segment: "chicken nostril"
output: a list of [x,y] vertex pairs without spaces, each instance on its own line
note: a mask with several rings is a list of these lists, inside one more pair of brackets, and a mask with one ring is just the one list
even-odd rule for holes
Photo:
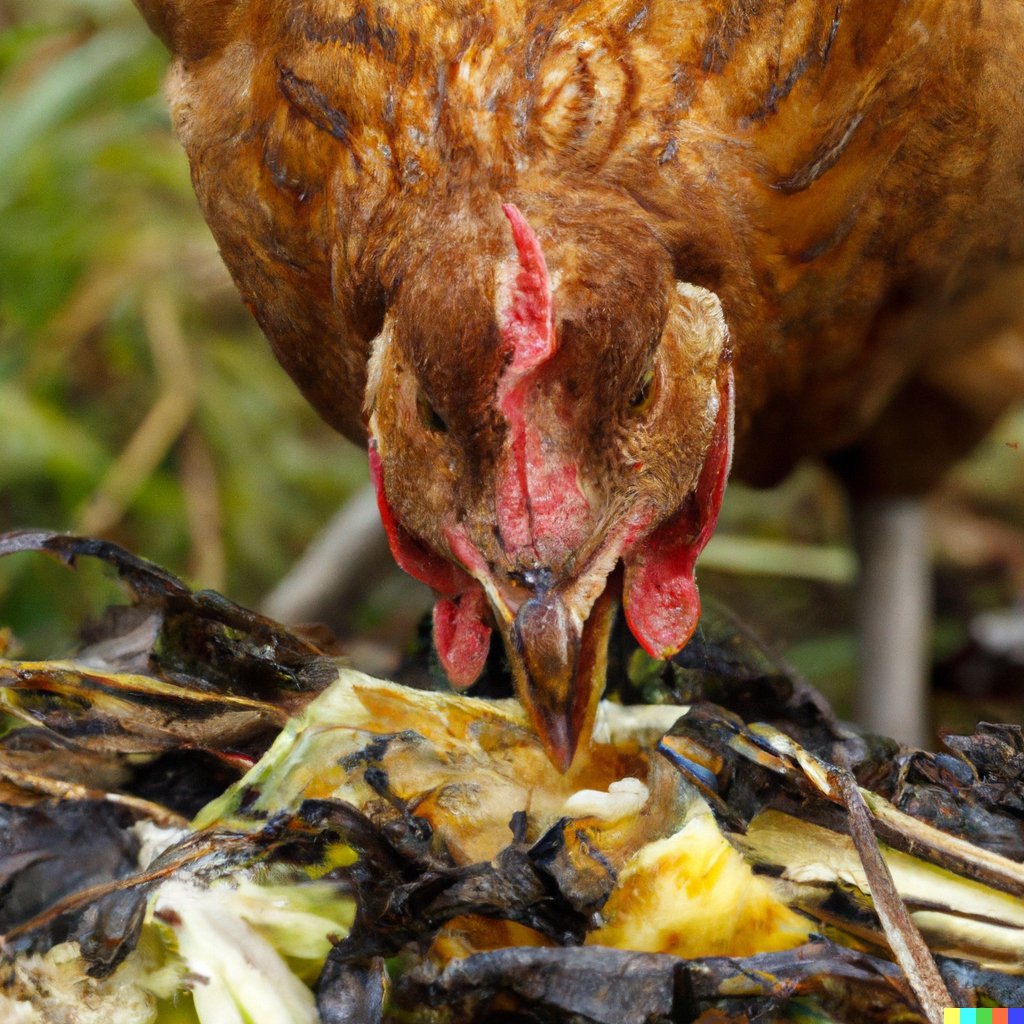
[[543,567],[524,570],[517,574],[520,581],[527,587],[535,591],[539,597],[548,593],[554,586],[554,576],[550,569]]

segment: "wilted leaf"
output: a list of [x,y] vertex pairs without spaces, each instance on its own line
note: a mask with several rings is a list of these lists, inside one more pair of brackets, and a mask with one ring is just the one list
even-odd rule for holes
[[943,735],[943,744],[954,753],[907,752],[899,761],[899,771],[893,774],[890,785],[875,787],[898,808],[947,832],[1015,860],[1024,861],[1024,732],[1019,725],[981,723],[972,736]]
[[440,1010],[439,1021],[466,1024],[491,1020],[499,1007],[516,1019],[562,1024],[658,1024],[666,1021],[746,1024],[750,1021],[804,1021],[868,1024],[898,1020],[903,1024],[927,1024],[904,981],[890,963],[823,941],[792,950],[743,959],[721,958],[688,961],[671,956],[598,947],[579,950],[507,949],[478,954],[438,969],[425,965],[399,981],[395,1000],[408,1011],[424,1005]]
[[287,719],[285,712],[275,706],[250,699],[188,689],[145,676],[93,672],[72,662],[0,662],[0,710],[31,723],[43,726],[81,748],[129,754],[144,754],[185,747],[237,750],[249,739],[276,732]]
[[283,626],[210,591],[192,592],[178,577],[108,542],[43,531],[22,531],[0,536],[0,557],[16,552],[35,551],[46,553],[73,567],[80,557],[94,557],[109,565],[133,594],[135,611],[130,614],[118,609],[108,617],[106,633],[94,628],[84,657],[113,671],[138,671],[144,658],[152,675],[201,689],[288,705],[288,694],[316,692],[321,686],[314,671],[325,650]]
[[[6,929],[7,955],[77,936],[87,972],[100,977],[163,949],[159,991],[170,992],[195,970],[208,980],[193,996],[205,1024],[256,1016],[272,1003],[288,1020],[325,1022],[522,1020],[659,1024],[663,1021],[922,1021],[916,1002],[944,988],[966,1001],[1016,991],[1004,972],[1024,971],[1024,868],[909,815],[864,784],[911,780],[916,801],[932,785],[971,828],[990,815],[1013,817],[1019,732],[993,728],[951,745],[961,753],[900,762],[837,723],[820,698],[722,619],[683,669],[632,662],[634,676],[619,695],[661,687],[657,706],[602,703],[592,744],[564,776],[551,766],[517,702],[409,689],[338,666],[319,645],[213,595],[192,593],[177,579],[108,545],[40,533],[0,541],[73,558],[93,553],[115,566],[136,601],[105,616],[73,663],[0,662],[0,682],[10,709],[33,723],[0,740],[0,783],[20,814],[95,801],[125,816],[122,825],[95,839],[101,852],[150,834],[160,812],[143,795],[170,806],[197,802],[210,764],[223,766],[228,788],[154,858],[144,849],[88,888],[51,886]],[[966,958],[928,987],[929,950],[903,974],[889,958],[919,927],[932,949]],[[43,867],[31,845],[9,857],[11,878]],[[680,707],[671,701],[713,693],[736,702],[728,709],[703,701]],[[256,753],[284,726],[261,760],[235,783],[246,753]],[[81,778],[68,783],[56,768],[34,771],[48,758]],[[807,941],[816,928],[845,944]],[[315,1000],[306,987],[324,959]],[[117,791],[87,790],[85,778]],[[66,803],[47,804],[65,786]]]

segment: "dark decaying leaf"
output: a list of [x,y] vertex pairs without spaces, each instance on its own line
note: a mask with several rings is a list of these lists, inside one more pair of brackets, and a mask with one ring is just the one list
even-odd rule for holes
[[192,592],[181,580],[165,570],[109,542],[44,531],[23,531],[0,535],[0,557],[16,552],[35,551],[46,553],[71,566],[81,557],[94,557],[108,564],[132,593],[135,602],[132,610],[116,609],[91,630],[83,661],[100,669],[117,673],[147,672],[159,678],[180,682],[196,689],[265,701],[288,708],[290,695],[314,692],[321,687],[315,665],[328,651],[287,628],[210,591]]
[[0,740],[0,805],[29,806],[45,799],[104,800],[128,806],[161,825],[184,827],[189,819],[238,779],[241,763],[212,752],[188,748],[168,751],[151,758],[134,758],[111,752],[81,748],[42,727],[14,729]]
[[192,818],[207,804],[225,791],[238,777],[240,766],[210,752],[199,750],[188,749],[168,751],[145,763],[134,765],[129,791],[138,798],[167,807],[186,818]]
[[661,740],[658,750],[699,789],[724,827],[730,831],[743,833],[755,816],[767,808],[778,809],[823,826],[841,831],[846,830],[846,817],[842,807],[825,798],[792,760],[781,755],[751,730],[742,718],[730,710],[710,703],[696,703],[689,708]]
[[86,906],[76,924],[73,937],[79,944],[81,954],[88,966],[88,975],[98,978],[108,977],[136,947],[145,918],[149,889],[133,888],[103,896]]
[[377,957],[363,963],[330,958],[325,965],[318,983],[317,1005],[322,1024],[372,1024],[383,1020],[386,1000],[386,972],[384,958]]
[[[374,822],[352,806],[336,801],[306,801],[294,816],[279,816],[251,834],[212,829],[186,836],[141,872],[136,868],[134,839],[125,831],[131,820],[89,833],[101,862],[87,877],[63,869],[79,855],[70,830],[89,822],[90,807],[69,803],[56,804],[55,820],[49,831],[34,827],[21,844],[11,846],[8,872],[15,881],[23,873],[28,892],[4,920],[3,949],[7,955],[48,947],[69,937],[83,939],[82,951],[94,976],[106,976],[134,946],[146,898],[155,885],[180,871],[208,882],[257,863],[319,864],[330,846],[343,841],[358,851],[359,859],[352,867],[335,870],[330,877],[358,896],[358,913],[351,934],[336,947],[331,958],[333,973],[345,980],[380,956],[394,955],[411,946],[423,950],[445,923],[467,914],[517,921],[564,944],[582,942],[588,920],[560,890],[549,869],[560,842],[555,830],[530,847],[516,837],[494,862],[457,868],[437,845],[425,821],[397,811]],[[47,863],[52,888],[34,887],[33,867],[59,858],[62,863]],[[40,817],[39,808],[16,809],[23,815]],[[29,840],[38,835],[43,851],[36,849]],[[128,850],[117,861],[110,860],[123,846]]]
[[[0,555],[21,551],[44,551],[71,565],[82,556],[97,557],[112,566],[131,591],[136,604],[110,609],[102,622],[93,625],[74,663],[0,662],[0,706],[27,724],[0,738],[0,850],[3,856],[2,929],[5,955],[49,947],[70,938],[78,939],[95,975],[108,974],[135,945],[149,889],[167,874],[159,865],[140,875],[135,860],[139,844],[130,826],[145,818],[164,824],[185,824],[178,814],[192,814],[241,775],[267,747],[291,711],[298,709],[322,686],[324,649],[280,626],[211,593],[192,593],[179,579],[111,544],[40,531],[0,536]],[[226,851],[216,844],[202,855],[226,863]],[[192,867],[196,856],[183,856],[180,867]]]
[[88,625],[80,652],[69,662],[0,662],[0,708],[27,725],[0,738],[0,776],[12,771],[156,801],[176,813],[191,815],[240,776],[266,749],[290,713],[297,711],[333,676],[326,647],[211,592],[192,593],[178,578],[110,543],[40,531],[0,535],[0,555],[26,551],[45,552],[72,566],[81,557],[94,557],[110,565],[131,592],[134,604],[110,608],[100,622]]
[[789,1020],[799,1006],[810,1020],[846,1022],[898,1019],[904,1024],[926,1024],[897,970],[880,960],[824,941],[786,952],[742,959],[716,958],[688,961],[671,956],[594,947],[577,950],[541,949],[506,949],[474,955],[438,970],[427,965],[405,975],[396,988],[396,1002],[410,1009],[420,1005],[444,1008],[443,1021],[472,1023],[492,1020],[495,1007],[501,1007],[508,1020],[589,1024],[654,1024],[711,1020],[735,1022]]
[[[836,831],[849,833],[847,814],[838,798],[826,798],[796,761],[768,739],[769,731],[760,726],[750,727],[734,712],[709,704],[697,704],[688,709],[660,743],[660,750],[700,789],[727,829],[740,832],[761,811],[771,808]],[[921,831],[904,832],[884,818],[875,824],[878,835],[891,845],[1024,898],[1024,890],[1016,876],[1008,878],[987,869],[984,862],[968,863],[956,853],[953,843],[931,850]],[[960,823],[961,829],[945,828],[945,820],[931,821],[923,814],[921,820],[953,835],[959,835],[971,840],[990,818],[990,809],[985,807],[971,785],[955,788],[942,781],[934,784],[943,803]],[[995,851],[1012,860],[1024,862],[1024,844],[1009,843],[1015,818],[1012,807],[1003,809],[1002,850]],[[853,776],[860,782],[863,770],[874,776],[873,766],[859,762],[851,766]],[[934,764],[935,758],[946,755],[928,755],[911,759],[910,764]],[[918,788],[916,804],[935,807],[939,798],[922,799]],[[975,845],[987,850],[991,845],[980,842]],[[969,744],[972,738],[960,738]]]
[[[513,948],[477,954],[440,968],[426,962],[397,981],[394,1002],[410,1012],[425,1006],[437,1009],[436,1024],[469,1024],[495,1020],[566,1024],[687,1024],[691,1022],[746,1024],[755,1021],[814,1021],[823,1024],[866,1024],[893,1020],[905,1024],[927,1024],[897,967],[879,958],[822,940],[789,951],[744,958],[709,958],[688,961],[664,954],[639,953],[596,946],[581,949]],[[943,975],[951,985],[965,982],[971,991],[1000,1005],[1013,1005],[1024,996],[1024,982],[953,960],[942,960]]]
[[359,858],[351,867],[336,870],[332,876],[345,882],[357,896],[357,914],[350,934],[333,950],[332,961],[366,963],[375,957],[396,955],[410,944],[425,948],[443,926],[457,917],[469,914],[522,924],[560,944],[580,944],[590,923],[591,895],[584,897],[585,907],[579,905],[575,887],[565,892],[558,884],[557,851],[564,847],[564,822],[560,822],[531,846],[524,841],[521,825],[526,823],[519,817],[511,823],[512,841],[493,861],[458,867],[436,839],[426,821],[403,812],[393,812],[373,821],[353,806],[337,801],[305,801],[299,815],[314,827],[332,831],[358,852]]
[[[130,810],[101,800],[42,802],[26,807],[0,806],[0,931],[7,933],[48,910],[68,896],[130,876],[137,870],[138,841],[129,829],[137,820]],[[20,948],[30,949],[45,948],[80,934],[80,918],[70,914],[53,918],[46,929],[31,936]]]
[[[727,830],[744,832],[766,808],[784,811],[794,821],[790,839],[811,822],[852,839],[873,908],[859,934],[892,951],[929,1020],[940,1019],[944,1006],[954,1005],[923,936],[898,890],[879,848],[879,840],[918,859],[1024,900],[1024,873],[1015,862],[962,842],[903,814],[875,794],[863,794],[852,773],[805,752],[786,735],[761,724],[748,726],[730,712],[706,704],[693,706],[661,741],[660,750],[699,786]],[[937,878],[930,894],[930,909],[948,916],[950,923],[971,918],[970,907],[959,906],[952,892],[947,899]],[[821,902],[822,884],[819,871],[818,893],[809,900],[793,895],[796,904],[828,923],[833,909]],[[768,854],[759,830],[740,845],[756,860]],[[792,860],[784,857],[764,864],[785,874]],[[831,884],[837,896],[843,896],[838,873]],[[993,948],[982,955],[997,958],[1001,953]],[[1003,922],[1012,930],[1014,916]]]
[[[60,783],[73,782],[95,790],[112,792],[122,790],[131,777],[132,769],[123,757],[89,749],[82,748],[45,728],[23,727],[11,731],[0,739],[0,769],[3,779],[12,787],[3,792],[3,803],[21,802],[14,791],[18,784],[11,778],[27,775]],[[34,794],[26,795],[25,802],[33,802],[41,798],[37,789]]]
[[259,700],[191,689],[141,675],[122,675],[87,669],[72,663],[19,663],[0,663],[0,707],[10,715],[45,728],[71,742],[78,748],[125,754],[149,754],[186,746],[235,750],[245,747],[250,738],[265,747],[288,718],[284,710]]
[[972,736],[943,735],[943,743],[953,753],[908,752],[899,762],[899,769],[888,787],[874,787],[904,812],[984,848],[1017,860],[1024,860],[1024,732],[1020,725],[981,723]]
[[[320,864],[328,843],[339,840],[336,830],[316,827],[302,815],[281,816],[249,832],[216,828],[186,834],[141,871],[136,859],[138,842],[128,830],[132,819],[121,820],[110,810],[103,810],[99,822],[109,821],[109,828],[95,827],[88,806],[64,801],[54,807],[54,819],[48,830],[35,827],[41,808],[16,809],[26,816],[21,844],[13,846],[8,871],[16,881],[19,873],[39,864],[38,878],[24,875],[25,899],[12,907],[0,936],[0,949],[5,959],[29,950],[44,950],[70,937],[79,941],[91,976],[106,977],[136,945],[147,898],[157,884],[183,874],[204,884],[262,864]],[[95,847],[94,868],[86,878],[75,867],[82,855],[78,839]],[[39,888],[39,898],[32,899],[33,885]]]
[[696,1004],[686,984],[685,961],[663,954],[647,954],[597,947],[568,950],[523,947],[503,949],[474,955],[452,963],[439,972],[426,964],[404,976],[396,992],[396,1002],[410,1010],[423,1006],[445,1008],[445,1020],[471,1022],[491,1019],[496,1006],[509,1015],[505,1020],[560,1021],[583,1021],[598,1024],[649,1024],[670,1020],[693,1020]]
[[[169,811],[190,816],[247,770],[269,745],[286,719],[284,710],[261,701],[197,690],[141,675],[120,675],[84,668],[72,663],[21,663],[0,661],[0,710],[27,724],[0,737],[0,787],[7,788],[6,799],[22,804],[33,790],[41,797],[53,796],[58,785],[74,784],[88,788],[95,797],[108,793],[159,803],[165,810],[151,815],[159,820]],[[18,796],[11,789],[21,786]],[[24,785],[30,777],[36,784]]]

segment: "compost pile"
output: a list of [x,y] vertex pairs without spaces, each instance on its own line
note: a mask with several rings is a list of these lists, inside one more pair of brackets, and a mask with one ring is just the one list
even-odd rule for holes
[[[243,1022],[505,1021],[646,1024],[663,1021],[930,1021],[947,1005],[1024,1005],[1024,739],[1020,726],[982,725],[973,736],[946,736],[944,753],[927,753],[854,732],[724,611],[711,607],[695,640],[671,663],[652,662],[621,636],[615,642],[593,746],[563,777],[550,766],[510,693],[499,654],[490,659],[481,699],[372,679],[347,667],[325,638],[281,626],[210,592],[193,592],[172,575],[106,542],[34,532],[0,537],[0,554],[40,550],[70,564],[87,555],[110,564],[132,597],[86,628],[76,655],[59,661],[0,660],[0,707],[9,719],[0,743],[0,1019],[22,1022]],[[421,679],[427,653],[413,657]]]

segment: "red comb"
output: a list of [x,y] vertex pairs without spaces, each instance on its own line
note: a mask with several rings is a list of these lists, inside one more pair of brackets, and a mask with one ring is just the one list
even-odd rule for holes
[[509,554],[532,548],[532,558],[543,557],[550,548],[563,549],[586,521],[588,503],[578,487],[578,470],[573,460],[563,455],[545,453],[542,434],[531,420],[530,395],[542,365],[554,355],[557,343],[554,327],[551,289],[544,254],[537,236],[514,203],[501,207],[510,223],[517,252],[517,265],[501,315],[501,336],[513,356],[500,377],[497,392],[497,405],[510,431],[497,481],[496,506],[499,531]]
[[502,315],[502,337],[514,354],[510,370],[517,377],[541,364],[553,354],[555,346],[551,294],[545,258],[538,238],[520,211],[514,204],[507,203],[501,206],[510,223],[518,256],[518,265],[511,291]]

